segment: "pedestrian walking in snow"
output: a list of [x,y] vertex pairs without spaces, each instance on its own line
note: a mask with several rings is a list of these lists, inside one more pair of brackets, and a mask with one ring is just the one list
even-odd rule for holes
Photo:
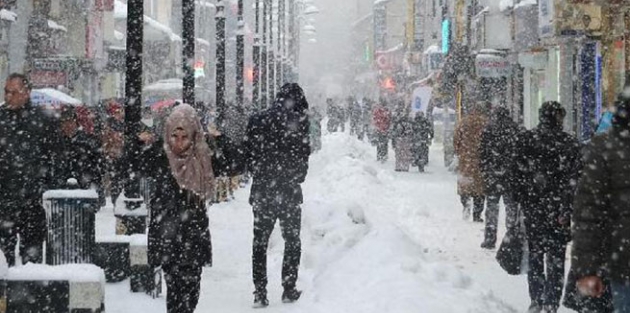
[[203,266],[212,263],[211,241],[205,203],[212,198],[214,191],[214,177],[212,169],[211,151],[206,142],[200,120],[194,108],[186,104],[181,104],[174,108],[165,123],[165,131],[163,140],[159,140],[141,154],[143,165],[140,172],[145,177],[151,177],[155,183],[155,197],[151,205],[151,213],[148,238],[148,259],[150,266],[164,269],[167,288],[167,313],[191,313],[195,311],[199,298],[201,274]]
[[105,156],[106,170],[109,181],[109,193],[111,196],[112,202],[115,206],[119,195],[123,192],[124,184],[124,178],[127,166],[123,157],[124,141],[124,111],[122,106],[115,102],[110,102],[107,108],[108,116],[102,135],[103,149]]
[[630,88],[626,88],[622,96],[612,120],[612,128],[606,133],[595,136],[586,148],[582,177],[579,182],[575,202],[572,261],[575,273],[578,281],[577,288],[585,296],[599,298],[604,296],[612,289],[613,305],[616,313],[630,313],[630,268],[627,263],[630,258],[630,205],[628,177],[630,177]]
[[216,180],[215,202],[225,202],[232,198],[234,189],[232,185],[231,178],[239,175],[243,173],[245,165],[242,159],[241,147],[229,137],[221,132],[213,122],[208,126],[208,143],[213,152],[212,161],[213,170]]
[[326,100],[327,106],[327,111],[326,111],[328,119],[327,125],[327,129],[329,133],[332,133],[337,132],[340,125],[342,123],[339,108],[334,102],[333,99],[329,98]]
[[306,178],[310,153],[308,108],[308,104],[301,87],[295,83],[284,85],[278,94],[273,107],[253,116],[249,122],[245,144],[248,163],[253,175],[250,203],[253,207],[254,223],[254,233],[252,262],[255,291],[254,307],[266,307],[269,303],[267,297],[267,251],[270,236],[278,219],[285,243],[282,275],[282,284],[284,291],[282,297],[283,302],[297,301],[302,293],[296,289],[296,284],[301,255],[301,242],[300,238],[301,222],[301,205],[303,201],[301,185]]
[[63,108],[60,118],[60,126],[61,134],[60,139],[53,157],[53,183],[52,188],[60,189],[64,189],[68,188],[67,180],[72,178],[76,179],[78,183],[78,188],[87,189],[98,189],[102,179],[102,175],[103,171],[101,167],[103,163],[99,140],[91,136],[79,128],[75,109],[71,107]]
[[322,116],[318,108],[314,107],[315,108],[311,108],[309,116],[310,127],[309,130],[311,146],[311,151],[314,152],[321,150],[322,146],[322,141],[321,126]]
[[9,266],[13,266],[15,262],[15,249],[20,235],[19,252],[23,262],[41,263],[43,244],[46,234],[46,217],[42,202],[42,193],[50,187],[52,162],[52,156],[58,141],[58,128],[43,114],[41,110],[33,106],[30,100],[31,86],[26,76],[19,74],[11,74],[8,78],[5,85],[5,103],[0,109],[0,133],[2,137],[0,141],[0,197],[0,248],[5,255]]
[[372,137],[370,131],[371,122],[372,118],[372,105],[371,100],[367,99],[368,98],[363,98],[360,108],[360,118],[358,128],[357,137],[362,142],[366,135],[371,143]]
[[507,228],[517,227],[518,208],[512,197],[509,187],[513,185],[513,176],[510,170],[515,156],[516,140],[521,130],[511,117],[508,109],[503,107],[497,107],[491,120],[482,133],[480,150],[481,166],[487,200],[485,236],[481,247],[487,249],[494,249],[496,244],[499,214],[499,201],[503,198],[506,211],[506,222]]
[[545,102],[539,111],[540,123],[534,130],[521,133],[517,142],[515,168],[518,173],[515,182],[514,195],[523,212],[529,248],[529,264],[528,279],[531,304],[529,312],[556,312],[559,307],[564,284],[565,270],[565,257],[567,244],[570,240],[570,226],[576,182],[580,169],[580,157],[579,144],[575,138],[563,131],[563,121],[567,113],[559,102]]
[[374,126],[377,145],[377,161],[383,162],[387,161],[388,155],[388,144],[390,133],[391,119],[392,119],[390,110],[387,107],[385,100],[381,99],[374,110],[372,116]]
[[420,172],[424,172],[429,162],[429,147],[434,135],[434,130],[430,120],[426,118],[424,112],[418,112],[414,118],[413,125],[413,141],[412,146],[413,162],[413,166],[417,166]]
[[358,101],[353,97],[348,97],[348,113],[350,121],[350,136],[354,136],[359,134],[359,128],[361,120],[361,107]]
[[395,152],[396,163],[395,170],[399,172],[408,172],[413,159],[412,151],[413,133],[413,123],[410,118],[408,110],[404,110],[395,120],[392,131],[392,141]]
[[471,112],[462,119],[455,132],[454,139],[454,150],[459,159],[458,172],[458,190],[463,206],[463,216],[465,220],[469,220],[471,213],[471,199],[473,203],[472,213],[474,222],[483,222],[481,216],[484,210],[485,198],[484,184],[481,169],[481,159],[480,155],[481,135],[487,124],[487,120],[485,116],[485,109],[483,104],[478,104],[473,107]]

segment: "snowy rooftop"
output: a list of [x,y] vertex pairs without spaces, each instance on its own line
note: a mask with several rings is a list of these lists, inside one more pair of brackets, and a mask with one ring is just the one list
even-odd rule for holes
[[535,0],[520,0],[522,1],[517,4],[516,4],[514,8],[516,9],[517,8],[528,6],[532,6],[537,5],[537,1]]
[[15,12],[4,9],[0,10],[0,19],[12,22],[14,22],[17,20],[17,16],[18,16]]
[[98,199],[98,193],[94,190],[48,190],[43,195],[44,200],[49,199]]
[[499,4],[499,8],[501,12],[506,11],[512,9],[514,6],[514,0],[501,0]]

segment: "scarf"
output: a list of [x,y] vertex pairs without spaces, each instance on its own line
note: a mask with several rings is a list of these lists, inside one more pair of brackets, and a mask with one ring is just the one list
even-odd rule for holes
[[[204,135],[200,121],[194,108],[187,104],[181,104],[174,108],[166,121],[164,137],[164,149],[168,158],[172,175],[174,176],[180,188],[188,190],[206,200],[212,197],[214,189],[214,177],[211,162],[211,150],[204,139]],[[177,129],[181,129],[187,133],[192,143],[190,147],[180,155],[176,155],[170,144],[171,136]]]

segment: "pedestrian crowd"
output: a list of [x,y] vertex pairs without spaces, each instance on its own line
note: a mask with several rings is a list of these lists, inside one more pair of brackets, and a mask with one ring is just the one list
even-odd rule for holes
[[[539,125],[527,131],[515,122],[508,109],[503,106],[492,108],[483,102],[474,105],[464,112],[455,133],[454,146],[458,161],[458,191],[463,207],[463,219],[486,224],[481,248],[493,250],[499,244],[496,257],[499,264],[508,274],[527,274],[531,304],[527,313],[556,313],[561,305],[579,312],[630,312],[630,210],[628,170],[630,166],[630,88],[626,94],[621,94],[615,106],[607,129],[599,130],[589,142],[581,143],[572,135],[564,131],[566,112],[561,103],[550,101],[543,104],[539,111]],[[506,214],[506,231],[503,240],[498,241],[499,215],[499,203],[502,198]],[[567,252],[570,246],[569,274],[566,278]]]
[[125,147],[130,140],[141,147],[139,167],[132,170],[151,183],[148,229],[148,262],[153,268],[164,272],[167,289],[167,312],[172,313],[193,313],[198,304],[202,267],[212,265],[212,247],[208,216],[206,210],[209,205],[233,199],[235,191],[251,178],[253,182],[250,201],[254,214],[252,263],[254,288],[254,305],[261,308],[270,304],[267,298],[267,250],[271,233],[278,219],[286,245],[282,273],[283,289],[282,302],[295,302],[302,296],[296,285],[301,255],[300,231],[302,194],[300,185],[306,178],[311,147],[311,135],[314,125],[310,125],[308,103],[302,89],[296,84],[286,84],[279,92],[272,107],[248,117],[242,106],[231,106],[230,120],[219,126],[211,115],[190,105],[177,103],[153,123],[145,122],[151,116],[143,111],[143,121],[136,136],[125,137],[126,124],[123,106],[115,102],[107,103],[102,124],[93,116],[87,119],[81,108],[65,106],[56,109],[33,105],[31,101],[31,84],[24,74],[11,74],[5,83],[5,102],[0,108],[0,188],[0,247],[9,265],[43,262],[43,249],[48,230],[42,195],[44,191],[54,189],[96,189],[103,206],[107,195],[116,206],[130,176],[130,160]]
[[429,160],[429,148],[434,136],[434,132],[432,120],[427,112],[422,111],[412,112],[411,105],[402,98],[390,98],[382,97],[376,102],[367,98],[358,100],[354,97],[348,97],[345,103],[338,103],[333,98],[326,99],[328,120],[327,125],[329,133],[345,132],[345,126],[349,121],[350,127],[350,136],[356,136],[361,142],[366,138],[377,150],[377,161],[384,163],[388,160],[390,141],[395,153],[395,171],[402,172],[408,172],[412,166],[417,167],[420,172],[424,172]]

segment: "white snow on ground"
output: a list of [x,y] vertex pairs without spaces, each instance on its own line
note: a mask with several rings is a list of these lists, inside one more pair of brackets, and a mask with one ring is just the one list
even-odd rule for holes
[[[375,161],[375,148],[342,133],[324,136],[323,150],[311,157],[310,172],[304,187],[303,225],[302,230],[303,254],[298,287],[304,290],[303,298],[295,304],[282,304],[280,278],[283,244],[278,227],[271,238],[269,258],[269,288],[270,307],[261,311],[272,312],[522,312],[529,306],[526,276],[511,277],[504,273],[496,263],[493,252],[483,251],[479,246],[482,239],[482,225],[461,221],[461,209],[455,187],[456,177],[442,166],[441,148],[434,146],[428,173],[395,173],[393,160],[383,165]],[[215,267],[204,269],[200,303],[196,312],[252,312],[251,254],[252,228],[251,207],[247,204],[248,190],[240,190],[232,202],[211,207],[210,212]],[[106,291],[107,312],[165,312],[164,297],[155,300],[144,294],[130,294],[128,281],[108,285]],[[111,210],[104,210],[97,219],[112,226]]]

